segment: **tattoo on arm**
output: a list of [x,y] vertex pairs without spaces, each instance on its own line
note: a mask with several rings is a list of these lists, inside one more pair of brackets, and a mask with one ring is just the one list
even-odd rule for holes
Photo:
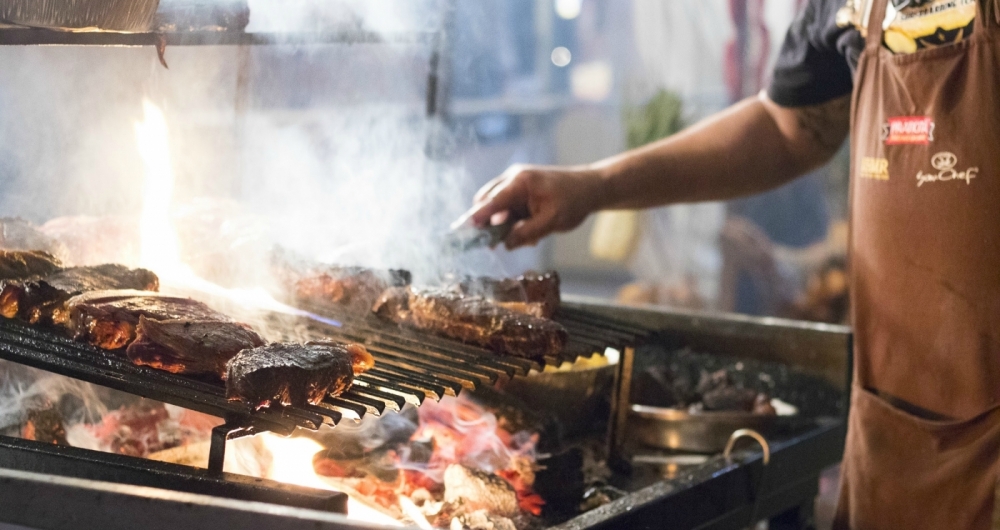
[[804,135],[818,147],[824,150],[835,150],[840,147],[848,131],[850,123],[850,96],[845,96],[819,105],[804,107],[800,107],[793,109],[798,126]]

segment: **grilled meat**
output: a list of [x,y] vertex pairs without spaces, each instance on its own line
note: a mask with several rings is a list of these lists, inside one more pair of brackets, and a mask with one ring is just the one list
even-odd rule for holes
[[272,266],[276,276],[290,295],[300,302],[343,306],[355,310],[367,311],[386,288],[408,286],[411,281],[410,271],[391,269],[385,270],[368,268],[331,265],[314,262],[285,250],[278,250],[272,256]]
[[405,325],[433,332],[465,342],[488,348],[500,354],[536,359],[559,354],[567,342],[568,336],[566,330],[556,322],[527,314],[513,311],[481,297],[463,295],[452,291],[430,290],[415,291],[411,288],[394,288],[386,291],[373,307],[373,311],[383,318]]
[[246,324],[236,322],[215,320],[155,320],[140,315],[135,331],[136,337],[126,350],[129,360],[138,365],[144,365],[174,373],[199,374],[212,374],[224,378],[227,362],[244,349],[264,346],[264,340]]
[[458,283],[458,289],[465,295],[481,295],[515,311],[525,313],[544,318],[551,318],[558,309],[561,301],[559,276],[554,270],[543,273],[530,271],[518,277],[499,279],[485,277],[466,279]]
[[319,404],[327,395],[337,396],[350,388],[354,376],[370,369],[374,364],[374,359],[361,344],[346,344],[322,341],[302,344],[288,343],[275,343],[242,351],[229,361],[226,382],[228,398],[233,401],[241,400],[249,403],[257,410],[276,404],[299,406]]
[[16,317],[33,324],[50,324],[63,325],[67,323],[68,317],[66,302],[72,297],[85,292],[114,289],[132,289],[154,291],[159,288],[159,281],[155,274],[145,269],[130,269],[122,265],[114,264],[95,266],[73,267],[34,277],[3,282],[3,288],[0,292],[0,314],[10,318]]
[[61,269],[61,262],[48,252],[37,251],[0,250],[0,281],[6,281],[24,279],[33,277],[50,275]]
[[242,350],[264,345],[263,339],[247,325],[238,322],[200,302],[187,298],[173,297],[150,292],[122,290],[118,291],[96,291],[73,297],[67,304],[70,311],[70,326],[77,338],[104,349],[128,347],[126,354],[134,364],[145,365],[175,373],[224,375],[226,362]]
[[339,267],[331,266],[313,271],[298,278],[294,283],[294,295],[299,300],[320,303],[331,303],[356,308],[369,308],[384,290],[390,287],[404,286],[410,284],[410,272],[402,270],[377,270],[358,267]]

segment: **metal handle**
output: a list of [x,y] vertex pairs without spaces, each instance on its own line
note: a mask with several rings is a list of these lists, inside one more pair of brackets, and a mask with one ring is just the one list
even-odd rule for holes
[[763,450],[763,464],[768,466],[770,459],[770,448],[769,444],[764,436],[753,429],[745,428],[734,431],[729,438],[723,453],[724,458],[727,462],[731,462],[731,454],[736,442],[741,438],[748,437],[752,438],[757,441]]

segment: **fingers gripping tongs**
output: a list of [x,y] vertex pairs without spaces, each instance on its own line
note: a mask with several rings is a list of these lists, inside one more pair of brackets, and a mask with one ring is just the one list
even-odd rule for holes
[[504,241],[513,227],[513,220],[502,224],[489,226],[480,228],[468,225],[460,226],[451,230],[446,236],[444,248],[447,252],[458,253],[482,247],[495,247]]

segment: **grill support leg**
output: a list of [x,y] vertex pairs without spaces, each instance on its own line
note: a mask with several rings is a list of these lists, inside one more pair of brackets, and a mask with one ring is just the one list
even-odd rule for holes
[[258,432],[255,428],[232,420],[225,421],[227,422],[212,429],[211,442],[208,463],[208,471],[214,474],[221,475],[223,471],[227,441],[233,439],[240,438],[257,434]]
[[625,429],[630,408],[630,400],[635,354],[635,347],[625,347],[621,353],[611,406],[611,414],[608,425],[607,445],[609,449],[608,466],[617,471],[628,474],[631,470],[630,462],[624,452]]

